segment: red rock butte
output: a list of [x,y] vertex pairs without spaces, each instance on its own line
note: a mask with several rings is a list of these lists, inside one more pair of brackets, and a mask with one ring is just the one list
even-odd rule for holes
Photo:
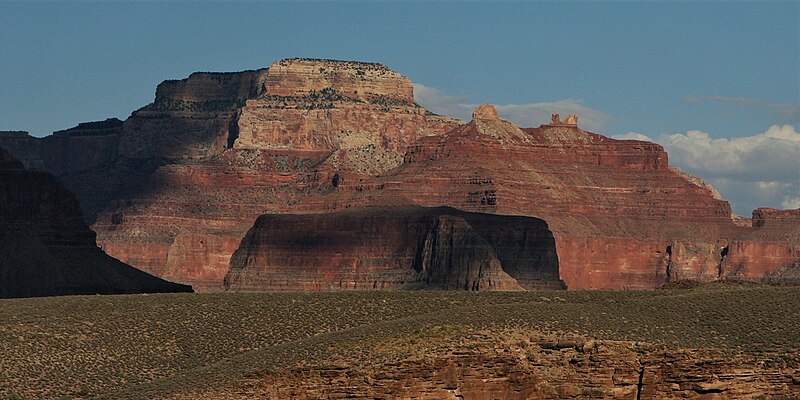
[[[554,239],[558,275],[547,279],[572,289],[617,288],[654,288],[675,280],[759,279],[784,273],[800,264],[800,210],[755,210],[751,227],[735,223],[729,205],[705,182],[670,166],[664,148],[654,143],[615,140],[580,129],[576,114],[562,120],[558,114],[538,128],[521,128],[500,118],[492,105],[478,106],[469,124],[433,114],[414,103],[412,82],[381,64],[289,58],[260,70],[235,73],[196,73],[185,79],[160,83],[154,102],[134,112],[126,121],[112,120],[83,124],[39,140],[18,132],[0,134],[0,143],[27,165],[53,172],[78,197],[101,247],[116,258],[159,276],[194,285],[196,289],[220,289],[227,273],[230,286],[258,290],[405,287],[420,283],[470,289],[526,288],[526,283],[517,282],[505,252],[495,245],[482,223],[458,222],[451,233],[438,232],[430,223],[455,217],[429,217],[430,210],[445,205],[468,213],[528,217],[544,223]],[[417,264],[411,255],[425,253],[419,243],[402,249],[389,246],[393,238],[457,237],[467,241],[440,248],[436,254],[475,254],[475,258],[451,265],[440,261]],[[371,250],[370,240],[347,241],[330,231],[335,248],[308,241],[309,231],[321,229],[364,230],[385,254]],[[416,230],[410,237],[397,229],[399,214]],[[301,220],[284,230],[271,223]],[[337,216],[341,210],[353,213],[348,219]],[[382,217],[377,210],[396,210]]]
[[406,147],[422,136],[442,133],[461,123],[431,113],[414,103],[411,81],[379,64],[325,60],[294,59],[279,61],[265,69],[232,73],[195,73],[185,79],[166,81],[158,85],[154,102],[136,111],[125,121],[111,120],[83,124],[39,140],[21,132],[0,133],[0,143],[27,165],[52,172],[78,197],[101,247],[111,255],[155,275],[193,284],[197,289],[221,287],[232,254],[259,214],[284,212],[312,192],[330,192],[339,184],[372,176],[401,164]]

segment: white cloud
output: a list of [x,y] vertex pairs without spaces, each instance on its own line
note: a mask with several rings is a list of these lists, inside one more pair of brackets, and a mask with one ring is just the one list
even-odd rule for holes
[[763,106],[771,104],[760,99],[737,97],[715,96],[709,96],[705,98],[710,101],[724,104],[742,106],[748,107],[759,106]]
[[796,209],[800,208],[800,197],[793,197],[787,196],[784,199],[783,203],[782,201],[782,207],[785,209]]
[[[534,127],[550,121],[551,114],[558,113],[564,116],[571,114],[577,114],[579,118],[579,125],[589,131],[601,133],[609,122],[613,121],[614,117],[585,105],[580,100],[567,99],[551,102],[542,102],[519,104],[500,104],[494,105],[502,117],[520,126],[527,127]],[[465,103],[468,97],[464,96],[451,96],[438,89],[415,83],[414,88],[415,98],[420,105],[435,113],[461,119],[467,121],[471,119],[471,113],[478,104]]]
[[670,152],[670,159],[677,165],[684,165],[698,172],[713,176],[726,177],[752,181],[775,181],[784,182],[797,179],[800,168],[800,136],[791,125],[780,126],[774,125],[763,133],[746,137],[713,139],[707,133],[695,130],[682,134],[665,135],[656,140]]
[[708,133],[695,130],[684,133],[668,134],[652,139],[645,135],[634,132],[614,136],[615,139],[627,139],[651,141],[663,145],[669,154],[670,163],[707,180],[731,203],[735,212],[748,216],[753,209],[759,207],[797,208],[800,197],[800,135],[792,125],[773,125],[765,132],[746,137],[713,139]]

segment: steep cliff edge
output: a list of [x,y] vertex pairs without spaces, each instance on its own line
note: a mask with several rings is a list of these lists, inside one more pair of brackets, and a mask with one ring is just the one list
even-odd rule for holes
[[498,117],[492,107],[484,105],[477,109],[471,122],[439,136],[424,137],[408,149],[402,166],[373,179],[340,185],[334,194],[307,198],[307,203],[296,205],[297,210],[337,210],[352,207],[381,207],[412,204],[432,207],[446,205],[473,212],[534,216],[547,222],[554,235],[559,261],[560,276],[570,289],[621,288],[654,288],[671,281],[686,279],[705,281],[724,279],[759,280],[768,273],[798,262],[797,244],[789,239],[797,234],[791,223],[778,223],[780,217],[761,212],[753,219],[759,224],[761,214],[768,214],[774,229],[739,227],[732,218],[730,206],[708,186],[669,167],[667,153],[658,144],[615,140],[581,130],[577,125],[561,123],[555,115],[554,121],[537,128],[520,128]]
[[564,286],[559,280],[558,265],[552,234],[544,222],[536,218],[470,213],[447,207],[428,208],[408,207],[401,208],[350,210],[335,213],[299,215],[264,215],[258,219],[232,257],[230,269],[225,279],[225,287],[232,290],[304,290],[408,288],[428,287],[441,289],[482,290],[558,289]]
[[381,64],[376,63],[300,58],[294,58],[275,62],[270,67],[265,82],[261,89],[272,96],[285,97],[302,97],[314,92],[318,92],[328,89],[336,91],[349,98],[373,102],[385,100],[409,104],[414,104],[413,89],[411,82],[405,77]]
[[[229,399],[242,391],[253,397],[266,399],[305,398],[338,398],[361,399],[390,398],[430,399],[496,399],[517,400],[540,399],[745,399],[760,398],[793,399],[800,396],[800,359],[794,355],[771,354],[767,356],[727,354],[717,349],[672,349],[641,341],[602,340],[574,335],[555,336],[528,330],[486,329],[458,339],[437,337],[455,328],[438,326],[425,328],[425,338],[404,338],[380,341],[373,339],[370,344],[383,350],[331,355],[326,360],[272,371],[258,378],[221,386],[202,393],[202,397],[209,399]],[[197,393],[173,398],[186,399],[199,397]],[[771,358],[780,362],[764,362]]]
[[0,298],[80,294],[105,294],[191,291],[191,287],[172,283],[156,278],[106,255],[95,245],[95,235],[85,224],[78,204],[74,196],[65,189],[50,175],[44,172],[26,170],[21,164],[0,147]]
[[556,240],[560,275],[569,288],[653,288],[677,280],[759,279],[798,264],[800,249],[792,213],[758,211],[749,227],[732,217],[730,207],[707,183],[669,166],[667,153],[657,144],[611,139],[580,129],[577,116],[558,117],[537,128],[522,128],[501,119],[490,104],[479,107],[468,125],[432,114],[414,103],[411,81],[379,64],[326,60],[288,59],[259,70],[234,73],[196,73],[185,79],[159,84],[154,102],[140,109],[123,122],[111,120],[84,124],[40,140],[19,132],[0,133],[0,145],[6,145],[27,164],[50,171],[77,196],[102,248],[115,257],[155,275],[212,289],[220,289],[232,255],[258,215],[282,213],[322,213],[362,207],[451,206],[465,211],[537,217],[547,222]]
[[460,122],[431,114],[414,102],[411,81],[381,64],[325,60],[291,59],[277,62],[265,69],[232,73],[195,73],[185,79],[165,81],[158,86],[153,103],[135,111],[124,123],[89,123],[40,140],[18,132],[0,134],[0,144],[21,157],[24,164],[50,171],[79,198],[87,221],[97,233],[98,242],[108,254],[153,274],[200,287],[221,288],[231,255],[256,218],[266,212],[284,212],[310,193],[328,193],[337,185],[375,175],[401,164],[405,148],[421,136],[442,133]]

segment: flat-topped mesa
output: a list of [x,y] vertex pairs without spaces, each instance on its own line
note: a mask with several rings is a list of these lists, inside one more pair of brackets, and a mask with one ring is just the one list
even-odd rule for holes
[[0,137],[7,138],[26,138],[30,137],[30,135],[28,131],[16,131],[0,130]]
[[[66,170],[60,175],[79,196],[98,235],[98,241],[109,254],[153,274],[202,286],[221,286],[230,257],[257,216],[266,211],[284,209],[311,191],[327,191],[333,186],[377,174],[400,164],[406,147],[420,137],[445,132],[460,122],[433,114],[414,103],[411,82],[382,65],[320,60],[285,60],[264,69],[231,73],[197,72],[184,79],[161,82],[153,103],[140,109],[124,122],[120,135],[63,137],[57,153],[67,155],[64,146],[77,149],[80,141],[105,139],[113,145],[112,159],[103,165],[92,162],[89,168]],[[119,145],[110,140],[117,136]]]
[[[325,163],[336,169],[342,168],[369,174],[385,171],[399,164],[407,146],[420,137],[443,133],[460,124],[458,121],[432,114],[414,102],[412,82],[381,64],[327,60],[301,59],[288,59],[273,63],[257,83],[258,96],[248,99],[240,111],[229,145],[234,149],[291,150],[331,152],[344,152],[349,154],[335,154]],[[376,164],[368,159],[380,159]]]
[[561,289],[563,285],[558,276],[558,262],[552,233],[544,221],[534,218],[463,212],[449,207],[391,207],[355,209],[334,213],[295,215],[263,214],[249,231],[234,254],[225,281],[226,288],[239,291],[256,290],[327,290],[431,287],[440,289],[483,290]]
[[332,60],[294,58],[274,62],[268,69],[264,90],[268,96],[301,97],[325,90],[332,90],[342,96],[369,102],[398,102],[408,104],[414,104],[412,81],[381,64]]
[[101,136],[121,133],[120,132],[124,123],[124,122],[116,118],[109,118],[103,121],[97,121],[80,123],[76,126],[69,129],[57,131],[52,134],[55,136]]

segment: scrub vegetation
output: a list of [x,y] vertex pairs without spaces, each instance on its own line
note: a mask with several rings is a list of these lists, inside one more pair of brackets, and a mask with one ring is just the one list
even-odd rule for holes
[[374,292],[177,294],[64,297],[0,300],[0,399],[72,399],[100,397],[148,398],[198,388],[198,384],[211,386],[329,357],[334,348],[357,349],[371,343],[391,343],[401,337],[404,343],[425,342],[440,336],[449,341],[480,330],[534,329],[545,334],[573,334],[601,339],[641,341],[669,348],[713,349],[732,354],[762,355],[780,353],[796,354],[800,349],[800,287],[780,287],[733,284],[710,284],[684,289],[645,291],[515,292],[372,291]]

